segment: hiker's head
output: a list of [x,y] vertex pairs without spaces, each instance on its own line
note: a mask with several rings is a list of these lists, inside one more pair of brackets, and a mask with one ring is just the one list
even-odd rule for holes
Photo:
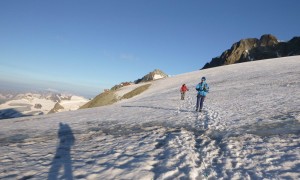
[[206,79],[207,78],[203,77],[202,76],[201,81],[206,81]]

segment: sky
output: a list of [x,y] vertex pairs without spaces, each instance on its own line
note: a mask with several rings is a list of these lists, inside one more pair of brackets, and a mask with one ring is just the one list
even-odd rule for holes
[[125,81],[133,81],[142,77],[155,69],[159,69],[169,75],[176,75],[200,69],[213,58],[218,56],[224,51],[230,48],[232,44],[246,38],[259,38],[264,34],[271,34],[283,41],[287,41],[299,35],[300,29],[299,21],[300,13],[300,1],[296,0],[283,1],[263,0],[254,0],[250,2],[234,0],[218,0],[210,1],[192,0],[188,1],[178,0],[93,0],[86,1],[80,0],[46,0],[42,1],[34,0],[2,0],[0,4],[0,83],[7,88],[55,89],[59,91],[67,91],[86,96],[92,97],[115,85]]

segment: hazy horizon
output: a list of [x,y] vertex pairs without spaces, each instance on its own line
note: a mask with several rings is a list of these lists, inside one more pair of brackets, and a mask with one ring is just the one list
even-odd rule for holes
[[7,94],[12,93],[16,94],[23,93],[31,93],[48,92],[63,93],[61,94],[68,93],[75,95],[82,96],[88,99],[92,98],[101,93],[101,91],[96,89],[87,89],[83,91],[81,90],[76,90],[69,88],[70,89],[66,88],[64,89],[60,87],[59,86],[58,84],[56,88],[51,88],[46,85],[41,86],[37,85],[30,86],[32,85],[23,83],[25,84],[8,82],[2,81],[0,80],[1,87],[0,88],[0,94]]

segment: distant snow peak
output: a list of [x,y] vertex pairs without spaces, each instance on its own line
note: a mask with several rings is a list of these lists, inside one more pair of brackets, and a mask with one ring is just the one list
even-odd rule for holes
[[28,93],[18,94],[11,98],[6,100],[4,99],[2,104],[0,104],[0,119],[12,118],[24,116],[28,116],[46,114],[73,110],[77,110],[81,106],[90,100],[83,98],[85,97],[76,96],[68,94],[62,94],[55,92],[51,92],[47,92],[33,93]]
[[137,84],[141,82],[146,82],[150,81],[164,78],[168,77],[169,76],[162,71],[158,69],[155,69],[155,70],[149,73],[142,78],[135,81],[136,85]]

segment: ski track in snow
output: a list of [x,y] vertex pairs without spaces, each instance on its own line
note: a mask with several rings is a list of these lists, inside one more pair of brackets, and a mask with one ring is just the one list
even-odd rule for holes
[[[300,144],[299,131],[300,127],[299,94],[300,81],[299,76],[299,63],[293,63],[285,65],[282,61],[278,61],[280,67],[287,66],[281,71],[276,73],[262,72],[263,67],[256,67],[246,78],[242,76],[245,70],[234,67],[245,67],[241,65],[224,67],[221,75],[213,81],[216,70],[211,69],[195,73],[188,73],[179,77],[173,77],[165,80],[153,82],[154,88],[141,96],[120,102],[111,106],[43,116],[18,118],[7,121],[0,121],[1,128],[0,137],[0,179],[173,179],[300,179]],[[192,90],[204,72],[212,79],[210,83],[211,91],[205,101],[204,112],[195,112],[196,92]],[[179,88],[181,84],[186,82],[189,87],[185,100],[180,100]],[[267,63],[267,61],[244,65],[249,69],[257,64]],[[235,77],[231,74],[223,71],[239,72],[240,76]],[[270,72],[275,72],[276,66],[270,66]],[[280,80],[283,75],[289,82]],[[59,128],[60,123],[66,124],[63,128]],[[260,87],[253,90],[256,85]],[[295,70],[288,69],[297,67]],[[234,78],[233,82],[228,80]],[[247,83],[242,84],[247,79]]]

